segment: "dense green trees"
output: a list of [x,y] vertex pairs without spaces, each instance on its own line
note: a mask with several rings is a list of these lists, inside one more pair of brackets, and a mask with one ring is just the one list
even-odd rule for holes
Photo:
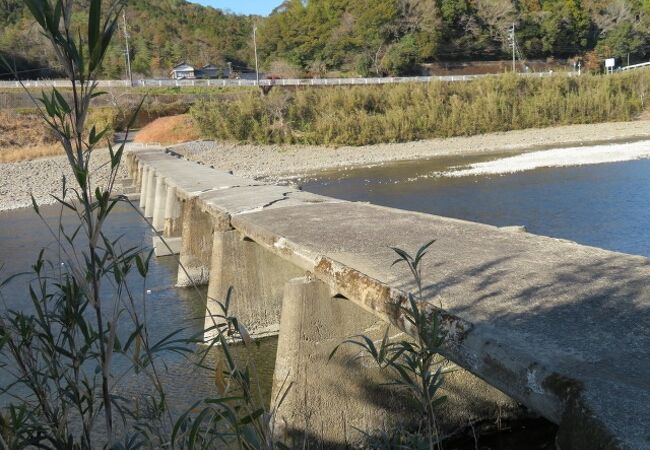
[[[317,75],[334,70],[365,75],[404,75],[418,72],[420,63],[455,60],[500,59],[510,55],[510,28],[515,24],[519,52],[523,58],[570,57],[587,54],[596,67],[603,57],[617,57],[626,61],[629,52],[632,61],[646,59],[650,53],[650,0],[286,0],[267,18],[233,15],[180,0],[130,0],[127,14],[134,74],[145,76],[166,76],[172,65],[183,60],[196,64],[232,62],[236,70],[253,66],[252,29],[254,21],[258,26],[258,46],[263,68],[283,74],[305,72]],[[42,66],[53,60],[25,15],[22,0],[0,0],[0,54],[23,57],[34,67]],[[107,77],[124,77],[123,30],[120,30],[106,58],[103,75]],[[88,0],[77,0],[81,8]]]
[[[219,64],[229,60],[236,66],[246,65],[252,56],[250,41],[252,26],[251,18],[224,13],[216,9],[204,7],[181,0],[129,0],[126,13],[129,33],[131,37],[131,55],[134,73],[143,76],[168,76],[169,70],[173,65],[184,60],[199,65],[210,62]],[[11,59],[15,54],[24,57],[36,65],[40,62],[55,60],[28,16],[23,4],[23,0],[0,0],[0,52]],[[124,77],[125,71],[124,36],[123,24],[120,20],[120,28],[112,43],[103,66],[103,77]],[[88,0],[78,0],[80,11]],[[83,16],[79,15],[79,24]]]
[[405,74],[417,71],[417,63],[440,60],[493,59],[507,57],[510,51],[510,27],[516,25],[516,36],[522,56],[528,58],[577,56],[595,49],[601,57],[623,57],[631,52],[636,59],[648,57],[650,39],[650,2],[645,0],[352,0],[286,0],[271,16],[263,21],[260,34],[261,52],[266,62],[282,58],[304,70],[310,70],[314,62],[328,70],[341,69],[362,73]]

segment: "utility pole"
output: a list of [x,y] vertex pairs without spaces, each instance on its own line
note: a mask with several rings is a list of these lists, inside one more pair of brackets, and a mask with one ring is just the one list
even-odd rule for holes
[[257,27],[255,24],[253,27],[253,33],[254,49],[255,59],[256,79],[256,83],[259,88],[260,81],[259,74],[258,56],[256,38],[256,33]]
[[126,55],[127,71],[127,75],[130,85],[133,86],[133,81],[131,67],[130,55],[129,42],[128,38],[129,38],[127,27],[126,17],[125,10],[123,10],[123,20],[124,32],[126,47]]
[[514,73],[516,70],[516,51],[515,30],[515,23],[512,24],[511,32],[511,36],[512,56],[512,72]]

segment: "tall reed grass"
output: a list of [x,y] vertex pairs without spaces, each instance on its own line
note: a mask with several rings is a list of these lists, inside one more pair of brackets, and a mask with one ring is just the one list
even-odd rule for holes
[[279,144],[363,145],[390,142],[404,142],[432,138],[460,136],[529,128],[574,124],[632,120],[645,109],[650,89],[650,71],[640,71],[609,76],[585,75],[578,77],[556,76],[545,78],[523,77],[509,74],[460,83],[435,81],[429,84],[408,84],[376,86],[321,88],[308,88],[291,91],[276,88],[265,98],[254,92],[231,99],[215,101],[200,101],[191,108],[191,114],[205,137],[250,143]]

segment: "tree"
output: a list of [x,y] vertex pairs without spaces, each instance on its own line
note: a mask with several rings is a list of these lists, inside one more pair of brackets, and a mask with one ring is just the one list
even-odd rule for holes
[[590,18],[582,7],[580,0],[551,0],[544,2],[541,26],[543,48],[546,52],[561,56],[573,55],[579,53],[589,48],[589,33],[592,23]]
[[411,75],[417,72],[417,60],[418,52],[416,40],[413,35],[407,35],[398,42],[390,46],[381,63],[382,69],[392,76],[398,76]]
[[636,54],[640,53],[644,46],[644,41],[636,31],[631,23],[627,22],[623,22],[613,28],[605,35],[604,39],[600,40],[596,48],[597,54],[603,58],[620,57],[625,57],[629,54]]

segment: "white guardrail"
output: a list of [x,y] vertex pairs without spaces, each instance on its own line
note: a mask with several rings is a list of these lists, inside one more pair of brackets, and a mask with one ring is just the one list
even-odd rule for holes
[[[387,77],[365,78],[323,78],[301,79],[260,79],[259,86],[327,86],[350,85],[372,85],[406,83],[427,83],[435,81],[461,82],[494,75],[496,74],[487,74],[483,75],[420,76],[414,77]],[[128,80],[98,80],[99,86],[107,88],[114,87],[182,87],[186,86],[209,87],[252,87],[258,85],[257,80],[229,79],[186,79],[182,80],[166,79],[142,79],[133,81],[131,85]],[[70,87],[70,82],[66,80],[25,80],[21,83],[27,88],[55,87]],[[18,88],[22,87],[19,81],[0,81],[0,88]],[[539,77],[550,76],[554,73],[546,72],[519,74],[526,76]]]
[[643,62],[645,63],[641,63],[627,66],[623,67],[622,68],[623,71],[627,70],[631,70],[641,68],[650,66],[650,62]]

